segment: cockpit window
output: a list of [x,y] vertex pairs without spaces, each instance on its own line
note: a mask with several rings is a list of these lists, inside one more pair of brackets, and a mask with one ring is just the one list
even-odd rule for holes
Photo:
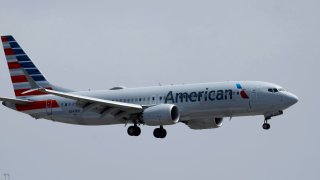
[[279,89],[275,88],[270,88],[269,87],[268,92],[276,93],[280,91]]
[[278,88],[278,91],[285,91],[285,89],[283,88]]

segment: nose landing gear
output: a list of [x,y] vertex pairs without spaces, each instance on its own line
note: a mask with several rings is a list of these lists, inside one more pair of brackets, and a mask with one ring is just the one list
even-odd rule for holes
[[262,126],[263,129],[265,130],[269,130],[270,128],[270,124],[268,122],[269,119],[272,119],[270,117],[266,117]]
[[263,124],[262,127],[264,130],[269,130],[270,128],[270,123],[269,125],[268,120],[272,119],[270,118],[275,116],[282,115],[283,113],[283,111],[281,110],[278,111],[272,112],[267,113],[264,115],[265,119]]
[[268,123],[263,123],[262,127],[263,127],[264,130],[269,130],[270,128],[270,124]]

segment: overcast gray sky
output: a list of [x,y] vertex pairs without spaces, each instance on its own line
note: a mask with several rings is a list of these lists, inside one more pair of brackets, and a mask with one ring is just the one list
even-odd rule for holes
[[[0,106],[0,173],[10,172],[12,180],[27,179],[40,180],[75,179],[79,180],[96,179],[152,179],[156,180],[171,179],[244,179],[248,180],[291,179],[302,179],[315,180],[320,178],[320,147],[319,94],[320,16],[320,1],[316,0],[241,0],[208,1],[170,0],[152,1],[148,0],[86,1],[72,1],[60,0],[50,1],[34,0],[22,1],[12,0],[8,1],[0,0],[0,35],[12,34],[51,83],[73,89],[106,89],[120,85],[131,87],[148,86],[152,85],[224,81],[229,80],[258,80],[271,82],[281,85],[298,96],[301,100],[281,116],[271,119],[271,130],[266,131],[261,128],[263,116],[234,118],[230,121],[226,119],[222,127],[218,129],[195,131],[182,124],[167,127],[168,135],[164,140],[155,139],[152,134],[153,127],[143,126],[140,138],[129,137],[123,125],[91,127],[71,125],[35,119]],[[14,97],[3,51],[0,50],[0,96]]]

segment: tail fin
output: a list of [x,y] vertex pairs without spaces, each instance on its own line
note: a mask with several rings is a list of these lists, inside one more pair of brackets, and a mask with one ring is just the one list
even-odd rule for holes
[[5,54],[12,82],[15,94],[17,98],[26,97],[31,96],[44,95],[45,93],[38,91],[32,91],[23,95],[23,92],[36,88],[40,86],[48,89],[52,89],[54,88],[46,79],[23,50],[21,47],[11,35],[7,36],[1,36],[2,41]]

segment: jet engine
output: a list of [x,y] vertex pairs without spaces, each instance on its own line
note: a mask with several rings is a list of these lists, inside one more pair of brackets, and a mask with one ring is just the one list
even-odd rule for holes
[[151,126],[166,125],[171,125],[179,122],[180,117],[180,113],[178,107],[172,104],[161,104],[159,105],[158,105],[146,108],[143,113],[142,118],[143,122],[147,125]]
[[197,119],[191,120],[184,122],[192,129],[208,129],[217,128],[221,127],[223,120],[223,118],[210,118],[206,119]]

